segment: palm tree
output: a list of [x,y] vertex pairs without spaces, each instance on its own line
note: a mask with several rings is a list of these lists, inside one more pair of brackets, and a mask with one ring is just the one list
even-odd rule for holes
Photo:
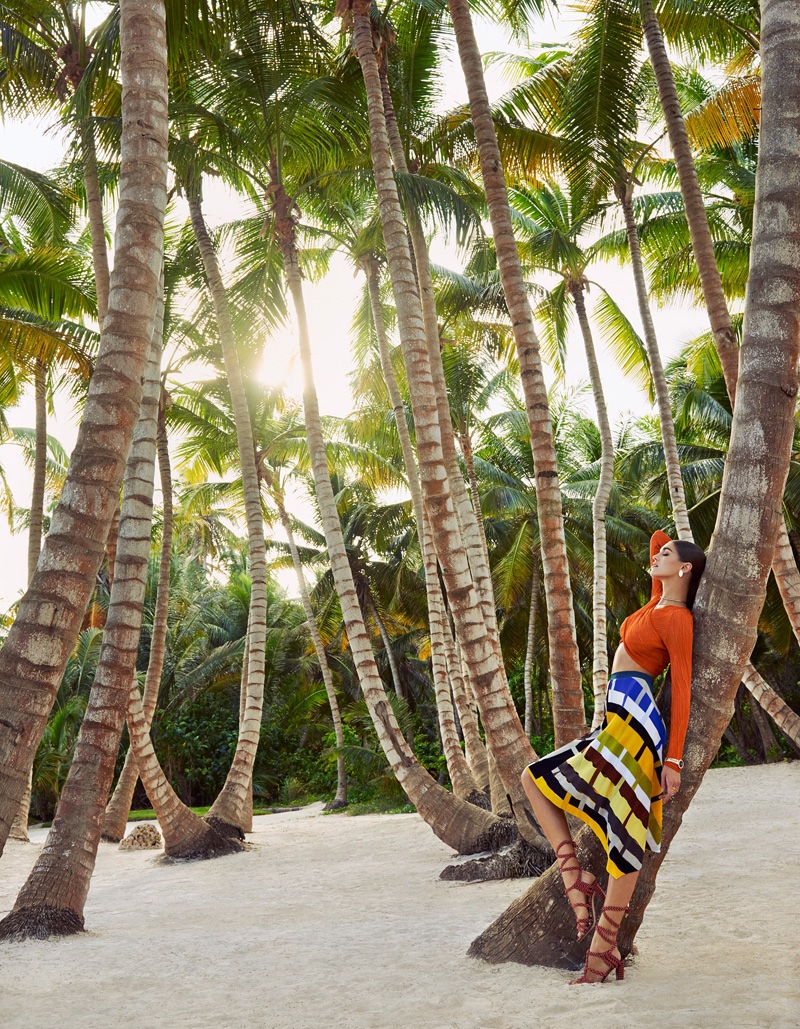
[[[163,240],[163,215],[166,199],[167,82],[163,6],[121,0],[121,25],[124,95],[122,170],[114,278],[102,339],[79,434],[62,495],[37,569],[0,655],[0,681],[2,688],[0,751],[0,846],[4,843],[27,783],[29,769],[65,664],[77,636],[116,503],[140,403],[142,374],[152,336]],[[95,426],[105,427],[100,437]]]
[[[662,848],[639,878],[630,913],[617,942],[623,954],[629,950],[655,886],[655,878],[681,820],[715,754],[728,721],[742,673],[755,641],[757,616],[762,604],[782,512],[766,502],[766,497],[783,495],[794,425],[797,365],[800,335],[794,309],[800,286],[800,261],[784,259],[786,240],[800,231],[800,212],[791,201],[792,191],[800,188],[800,148],[792,128],[800,95],[799,77],[786,71],[800,68],[800,13],[790,0],[767,0],[762,6],[763,105],[752,262],[741,354],[742,367],[715,533],[695,610],[693,709],[686,746],[687,765],[680,794],[666,810]],[[576,959],[578,949],[554,938],[552,904],[561,903],[557,871],[551,869],[473,944],[470,952],[485,959],[553,963]],[[602,850],[588,828],[577,839],[582,864],[600,873]],[[732,574],[729,558],[745,534],[752,540],[752,561]],[[563,933],[572,930],[567,905],[563,907]],[[778,297],[773,287],[777,276],[786,286]],[[771,383],[793,384],[784,392]],[[547,926],[538,913],[547,910]]]

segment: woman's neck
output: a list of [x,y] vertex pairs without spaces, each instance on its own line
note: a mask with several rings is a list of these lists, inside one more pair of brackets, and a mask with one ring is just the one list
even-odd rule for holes
[[666,602],[687,604],[688,584],[683,579],[673,578],[666,581],[662,581],[662,595],[661,600]]

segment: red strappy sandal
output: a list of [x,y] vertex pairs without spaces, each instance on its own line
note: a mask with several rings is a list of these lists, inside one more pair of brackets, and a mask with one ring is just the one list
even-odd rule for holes
[[[598,935],[606,942],[612,944],[608,951],[603,952],[587,951],[585,959],[583,974],[570,982],[570,985],[588,983],[599,983],[604,982],[612,970],[616,971],[616,981],[624,980],[624,962],[622,958],[615,955],[614,950],[616,943],[617,935],[622,919],[618,922],[614,921],[606,912],[611,911],[620,911],[624,914],[628,912],[628,907],[610,906],[604,906],[601,911],[601,920],[604,914],[607,920],[614,928],[613,932],[605,928],[598,922],[596,927]],[[590,967],[589,962],[593,956],[603,961],[607,968],[604,973],[597,969]]]
[[[593,928],[597,921],[595,906],[595,898],[600,897],[602,902],[605,898],[605,892],[599,885],[596,879],[589,883],[583,881],[582,876],[583,870],[577,861],[573,840],[567,839],[560,842],[555,851],[555,856],[559,863],[559,869],[562,874],[567,871],[578,871],[578,877],[573,885],[565,889],[565,895],[574,911],[581,907],[585,907],[590,914],[583,917],[576,916],[578,941],[582,940]],[[585,901],[573,902],[568,894],[576,889],[586,897]],[[560,851],[565,844],[572,848],[571,853],[560,855]],[[570,859],[574,859],[576,863],[572,866],[566,865]]]

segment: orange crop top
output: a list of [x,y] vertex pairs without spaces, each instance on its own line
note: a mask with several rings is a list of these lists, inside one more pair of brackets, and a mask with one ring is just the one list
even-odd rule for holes
[[[661,580],[653,579],[651,601],[624,620],[620,629],[621,640],[629,656],[655,679],[670,664],[672,685],[670,732],[666,758],[681,759],[689,719],[692,663],[693,617],[687,608],[672,605],[657,607],[663,591]],[[659,530],[651,536],[650,549],[651,564],[655,555],[671,538]]]

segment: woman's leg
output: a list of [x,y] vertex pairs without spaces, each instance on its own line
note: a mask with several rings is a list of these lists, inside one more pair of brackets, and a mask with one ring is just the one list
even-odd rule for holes
[[[567,897],[576,914],[579,938],[590,929],[592,916],[591,904],[594,875],[582,869],[575,854],[574,844],[564,811],[543,794],[526,768],[522,773],[521,782],[542,830],[556,853]],[[562,846],[566,842],[570,847]]]
[[594,954],[606,954],[610,951],[614,961],[604,961],[602,957],[588,956],[582,977],[574,982],[596,982],[605,976],[617,963],[621,956],[616,944],[617,933],[629,903],[639,875],[637,871],[617,877],[609,876],[606,899],[589,948]]

